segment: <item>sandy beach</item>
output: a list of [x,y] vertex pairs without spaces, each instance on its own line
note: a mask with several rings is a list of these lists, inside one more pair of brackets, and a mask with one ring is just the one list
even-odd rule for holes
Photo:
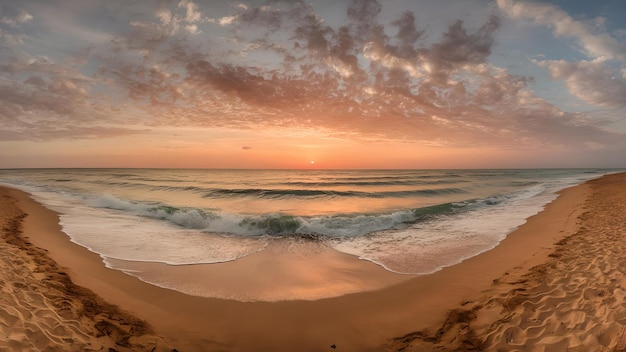
[[[511,234],[494,249],[430,275],[410,276],[390,273],[369,262],[325,248],[308,246],[305,258],[293,251],[292,256],[280,257],[287,250],[280,244],[242,260],[215,266],[186,266],[163,268],[154,263],[154,270],[171,276],[194,275],[221,288],[227,286],[240,300],[197,297],[147,284],[132,276],[105,267],[99,256],[71,242],[58,225],[58,215],[34,201],[24,192],[7,188],[0,188],[2,240],[0,244],[0,329],[0,350],[28,351],[33,350],[199,351],[496,351],[618,351],[626,349],[626,258],[626,174],[614,174],[564,190],[557,199]],[[285,268],[292,267],[306,273],[308,293],[298,289],[293,281],[283,280],[292,274]],[[244,302],[255,295],[245,290],[263,290],[272,302]],[[338,290],[345,293],[335,298],[314,299],[322,290]],[[272,274],[263,279],[255,270],[260,266]],[[316,260],[327,264],[322,266],[309,265]],[[290,296],[309,299],[288,301]]]

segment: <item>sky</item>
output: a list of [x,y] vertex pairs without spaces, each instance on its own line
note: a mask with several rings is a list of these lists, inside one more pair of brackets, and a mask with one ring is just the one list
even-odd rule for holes
[[270,0],[266,1],[116,0],[0,0],[0,168],[46,167],[283,168],[467,168],[626,167],[626,2],[622,0],[565,0],[543,1],[505,0]]

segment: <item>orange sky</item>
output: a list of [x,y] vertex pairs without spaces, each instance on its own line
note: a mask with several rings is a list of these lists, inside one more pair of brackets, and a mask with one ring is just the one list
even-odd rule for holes
[[618,15],[624,8],[613,2],[533,2],[518,0],[472,0],[447,3],[445,9],[438,1],[348,0],[329,2],[273,1],[174,2],[144,1],[134,4],[94,1],[77,6],[72,0],[0,2],[0,135],[0,167],[203,167],[216,168],[435,168],[626,167],[626,54],[624,17]]
[[[101,139],[85,140],[80,143],[72,141],[14,143],[15,151],[19,158],[7,159],[15,167],[29,167],[35,163],[39,167],[140,167],[189,168],[238,168],[339,169],[362,168],[493,168],[553,167],[537,161],[538,153],[549,159],[569,155],[568,151],[547,149],[532,151],[485,147],[481,148],[449,148],[438,146],[422,146],[408,142],[376,141],[354,141],[329,137],[323,133],[307,132],[294,132],[292,136],[282,132],[266,133],[259,139],[249,138],[247,134],[239,131],[219,131],[222,137],[205,138],[216,132],[199,130],[180,134],[183,138],[168,134],[155,134],[140,144],[134,135]],[[577,167],[577,158],[562,161],[561,167]]]

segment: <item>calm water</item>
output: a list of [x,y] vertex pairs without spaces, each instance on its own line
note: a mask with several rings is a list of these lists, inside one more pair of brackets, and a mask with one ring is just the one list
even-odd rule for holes
[[322,241],[336,249],[376,263],[391,271],[402,273],[428,273],[450,265],[494,247],[509,233],[555,198],[557,191],[613,171],[592,169],[550,170],[336,170],[328,171],[290,170],[72,169],[37,169],[33,170],[0,170],[0,182],[32,193],[38,201],[61,214],[61,225],[72,240],[101,255],[105,263],[109,259],[161,262],[176,265],[230,261],[264,249],[273,237],[288,237],[295,241],[308,240]]

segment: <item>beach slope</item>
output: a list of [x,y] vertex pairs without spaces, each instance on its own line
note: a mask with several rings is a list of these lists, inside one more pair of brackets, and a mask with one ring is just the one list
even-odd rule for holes
[[449,351],[453,350],[472,351],[626,351],[626,240],[626,174],[613,174],[588,182],[582,187],[589,187],[589,194],[579,209],[575,229],[560,233],[561,238],[546,258],[528,270],[516,268],[493,280],[491,287],[479,298],[449,312],[446,320],[435,333],[427,330],[414,331],[394,339],[389,350],[402,351]]
[[[105,268],[100,257],[73,243],[60,230],[57,215],[30,199],[27,194],[13,189],[2,189],[2,240],[0,244],[2,255],[0,320],[0,349],[68,349],[68,342],[91,349],[140,350],[225,351],[269,350],[276,351],[348,351],[517,350],[619,350],[625,348],[624,329],[626,322],[625,293],[626,251],[626,173],[606,176],[566,190],[542,212],[532,217],[494,249],[438,272],[394,283],[376,290],[311,301],[246,302],[196,297],[150,285],[124,273]],[[232,270],[255,270],[238,264]],[[367,266],[363,266],[358,275],[368,276]],[[206,275],[200,279],[209,281],[216,278]]]
[[66,272],[48,256],[47,250],[33,245],[23,233],[23,220],[28,215],[18,208],[14,190],[0,189],[0,227],[1,231],[0,250],[0,350],[23,351],[83,351],[87,350],[132,351],[142,350],[165,351],[171,350],[160,338],[155,335],[150,325],[116,306],[107,302],[87,288],[74,284]]

